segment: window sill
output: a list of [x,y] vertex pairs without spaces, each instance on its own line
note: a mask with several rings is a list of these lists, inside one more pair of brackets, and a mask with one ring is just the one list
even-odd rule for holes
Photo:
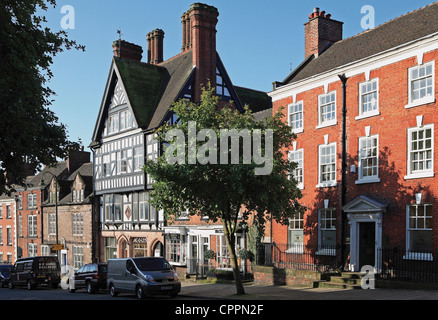
[[410,252],[407,252],[403,257],[404,260],[416,260],[429,261],[433,261],[433,257],[432,253],[411,252]]
[[421,178],[431,178],[435,177],[435,173],[433,172],[424,172],[422,173],[417,173],[411,174],[404,176],[404,180],[418,179]]
[[319,250],[314,254],[318,255],[335,256],[336,256],[336,250],[334,249],[321,249]]
[[324,123],[317,126],[316,125],[316,129],[320,129],[323,128],[337,125],[337,121],[329,121],[331,122]]
[[304,129],[302,128],[298,128],[300,129],[292,129],[292,133],[295,134],[299,134],[304,132]]
[[379,110],[378,110],[376,111],[375,111],[363,114],[356,117],[355,116],[355,120],[359,120],[372,117],[377,116],[381,114]]
[[423,99],[412,102],[405,106],[406,110],[407,109],[423,105],[433,103],[437,102],[436,101],[434,97],[430,97],[430,98]]
[[336,187],[338,186],[338,183],[336,182],[329,182],[325,183],[318,183],[320,184],[316,185],[316,188],[321,188]]
[[357,185],[364,184],[377,183],[381,183],[380,178],[371,178],[369,179],[360,179],[355,181],[356,186]]
[[292,247],[286,250],[285,253],[298,254],[302,254],[304,253],[303,246],[295,246],[297,247]]

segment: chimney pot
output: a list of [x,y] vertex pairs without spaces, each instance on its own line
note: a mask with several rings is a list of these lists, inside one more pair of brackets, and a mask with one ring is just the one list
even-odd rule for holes
[[124,40],[117,40],[113,42],[113,52],[115,57],[117,57],[128,60],[140,62],[142,58],[142,55],[143,51],[142,47]]
[[148,63],[154,64],[158,64],[162,62],[163,62],[163,47],[164,31],[160,29],[155,29],[147,34],[148,52]]

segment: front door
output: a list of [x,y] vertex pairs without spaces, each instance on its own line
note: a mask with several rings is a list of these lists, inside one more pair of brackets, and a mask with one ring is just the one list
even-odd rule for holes
[[363,222],[359,224],[359,267],[361,268],[367,265],[374,267],[375,265],[376,241],[375,222]]

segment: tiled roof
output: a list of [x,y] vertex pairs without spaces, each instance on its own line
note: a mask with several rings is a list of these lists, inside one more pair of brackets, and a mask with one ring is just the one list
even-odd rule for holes
[[282,83],[287,84],[293,83],[325,72],[374,55],[419,39],[438,32],[438,2],[434,3],[391,20],[375,28],[335,43],[316,58],[312,57],[303,64],[288,76]]

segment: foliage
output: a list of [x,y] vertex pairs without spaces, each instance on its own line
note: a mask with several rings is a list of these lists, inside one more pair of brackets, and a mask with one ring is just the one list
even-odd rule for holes
[[[155,181],[151,195],[151,203],[164,212],[166,217],[177,217],[188,210],[191,215],[197,214],[208,217],[214,222],[218,221],[222,222],[236,281],[237,294],[244,293],[238,269],[235,247],[235,235],[240,221],[245,222],[251,217],[262,227],[270,218],[286,226],[289,219],[303,210],[298,201],[302,197],[294,179],[290,179],[288,174],[297,166],[284,156],[284,151],[291,146],[294,136],[289,128],[282,120],[281,111],[272,117],[257,122],[248,107],[243,114],[231,106],[220,107],[218,99],[214,94],[214,89],[209,88],[204,90],[199,105],[182,99],[172,107],[179,120],[175,125],[165,125],[157,132],[159,140],[168,146],[166,150],[178,151],[175,147],[178,143],[177,139],[166,141],[166,133],[173,129],[180,129],[188,138],[190,121],[195,121],[198,133],[205,129],[213,129],[219,142],[221,129],[250,130],[253,139],[257,129],[262,131],[262,137],[267,137],[268,130],[273,130],[273,146],[272,173],[265,175],[256,175],[255,170],[260,167],[252,157],[250,163],[246,164],[242,161],[243,143],[239,146],[239,164],[221,164],[219,145],[216,154],[210,150],[205,151],[205,144],[197,141],[194,147],[189,140],[184,148],[185,162],[172,164],[167,161],[165,153],[155,162],[147,162],[145,170]],[[217,156],[216,165],[212,161],[202,164],[196,163],[190,164],[190,150],[192,146],[197,154],[205,152],[209,156]],[[266,144],[261,143],[261,154],[267,154]],[[230,145],[226,152],[230,153],[231,149]]]
[[206,252],[205,250],[204,257],[204,258],[209,260],[214,259],[215,259],[216,255],[214,251],[212,250],[207,250]]
[[84,50],[84,47],[79,45],[74,41],[69,40],[65,31],[52,32],[45,24],[47,19],[37,13],[47,11],[50,6],[56,7],[56,0],[2,0],[0,11],[0,55],[1,59],[0,68],[0,104],[2,119],[2,124],[0,128],[0,194],[4,193],[13,183],[22,184],[26,174],[25,168],[38,168],[41,163],[48,164],[54,163],[57,157],[64,158],[70,148],[77,148],[79,144],[68,141],[65,125],[58,123],[58,119],[49,108],[52,102],[51,98],[55,93],[46,85],[53,75],[50,69],[54,56],[66,49],[73,49]]
[[240,259],[243,260],[248,260],[252,262],[254,259],[254,253],[250,251],[245,249],[241,249],[238,254]]

